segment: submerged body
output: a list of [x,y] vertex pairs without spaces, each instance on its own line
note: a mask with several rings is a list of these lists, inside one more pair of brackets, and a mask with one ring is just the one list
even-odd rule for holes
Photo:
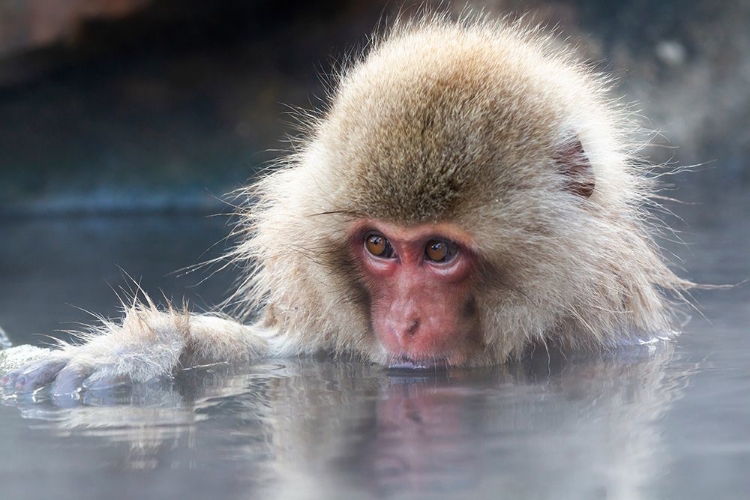
[[54,391],[64,393],[123,380],[144,381],[189,364],[211,360],[245,360],[326,350],[396,367],[425,368],[498,364],[537,344],[605,348],[637,338],[668,336],[672,332],[667,296],[691,285],[669,271],[651,240],[642,206],[654,189],[627,148],[628,116],[608,100],[604,82],[541,34],[515,26],[481,21],[456,23],[438,17],[397,26],[340,76],[327,110],[310,124],[306,139],[286,164],[243,192],[253,201],[240,215],[239,243],[229,257],[248,269],[231,301],[241,306],[233,317],[157,308],[151,301],[130,307],[122,324],[106,323],[82,345],[66,346],[40,361],[5,376],[4,385],[23,392],[54,382]]

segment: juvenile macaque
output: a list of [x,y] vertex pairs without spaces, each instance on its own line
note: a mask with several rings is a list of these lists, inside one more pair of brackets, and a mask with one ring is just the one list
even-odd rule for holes
[[248,269],[232,300],[240,305],[236,320],[222,314],[194,314],[168,306],[163,311],[150,301],[130,307],[122,323],[104,323],[81,345],[69,345],[3,378],[5,387],[26,392],[50,383],[59,395],[123,382],[143,382],[197,362],[242,360],[325,351],[399,368],[425,369],[499,364],[535,345],[604,348],[671,335],[669,293],[678,296],[690,283],[675,276],[665,265],[649,235],[643,204],[652,193],[652,182],[640,172],[626,142],[629,124],[627,113],[610,101],[604,81],[541,33],[514,25],[484,21],[451,21],[437,16],[399,25],[370,48],[367,55],[343,72],[321,117],[311,121],[305,142],[285,165],[246,190],[248,205],[239,215],[239,244],[228,256]]

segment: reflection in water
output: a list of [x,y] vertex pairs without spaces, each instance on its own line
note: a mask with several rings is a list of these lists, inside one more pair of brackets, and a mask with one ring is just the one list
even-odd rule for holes
[[660,439],[662,419],[688,379],[689,367],[675,368],[672,343],[653,349],[635,349],[598,356],[535,355],[530,361],[489,369],[425,375],[394,373],[366,364],[307,359],[241,366],[215,365],[181,373],[174,381],[86,395],[80,401],[56,400],[41,390],[32,396],[5,399],[4,404],[16,406],[37,430],[74,440],[89,437],[122,448],[117,466],[147,473],[164,467],[221,470],[227,496],[270,498],[350,498],[355,491],[374,497],[455,497],[460,495],[518,498],[633,498],[662,472],[666,459]]

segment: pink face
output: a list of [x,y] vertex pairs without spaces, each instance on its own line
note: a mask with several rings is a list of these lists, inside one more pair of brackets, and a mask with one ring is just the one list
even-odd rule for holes
[[353,252],[365,275],[371,298],[371,320],[374,333],[389,355],[389,365],[393,367],[414,368],[429,368],[464,364],[470,352],[480,341],[471,287],[475,266],[475,258],[471,251],[470,236],[448,224],[425,224],[413,227],[405,227],[374,221],[365,221],[354,230],[352,239]]

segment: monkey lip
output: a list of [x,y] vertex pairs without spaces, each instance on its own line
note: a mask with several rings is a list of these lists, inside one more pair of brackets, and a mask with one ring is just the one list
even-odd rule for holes
[[400,371],[431,371],[433,372],[444,371],[448,369],[450,365],[447,359],[441,358],[418,360],[413,359],[406,356],[401,356],[397,358],[391,359],[387,365],[389,370]]

